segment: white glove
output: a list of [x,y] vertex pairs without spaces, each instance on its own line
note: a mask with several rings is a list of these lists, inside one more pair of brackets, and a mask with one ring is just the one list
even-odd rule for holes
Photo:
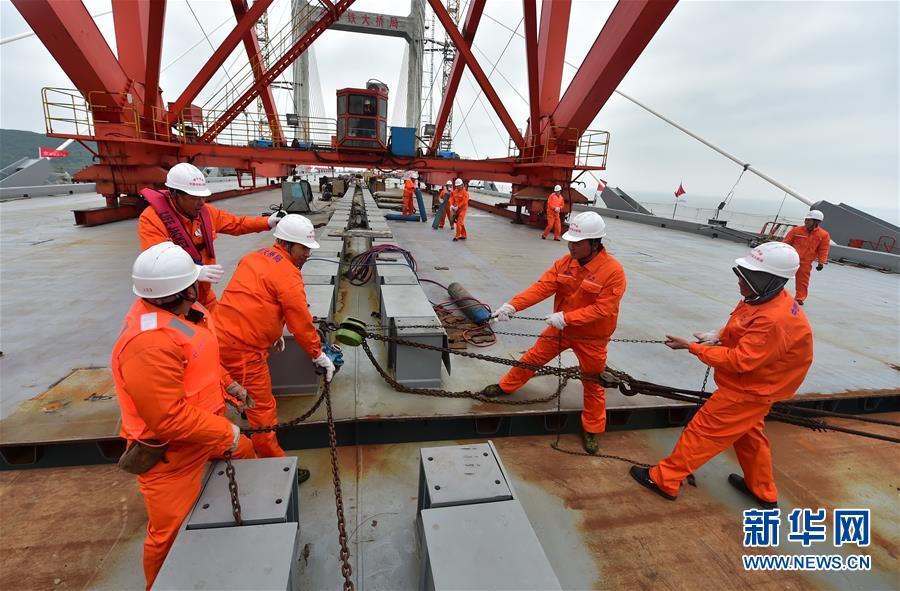
[[268,217],[267,223],[268,223],[270,229],[273,229],[281,220],[285,216],[284,210],[279,210]]
[[564,312],[556,312],[546,317],[547,324],[559,330],[563,330],[566,326],[566,323],[564,319]]
[[325,381],[330,383],[335,371],[335,366],[329,357],[323,352],[320,356],[313,360],[314,365],[325,370]]
[[224,275],[224,269],[221,265],[216,264],[212,265],[206,265],[200,266],[200,271],[197,280],[203,282],[213,283],[214,284],[219,282]]
[[255,408],[255,403],[249,395],[246,389],[242,385],[235,381],[233,381],[225,389],[227,393],[237,399],[245,406],[249,408]]
[[233,431],[233,439],[231,447],[227,451],[228,453],[232,453],[236,451],[239,445],[241,435],[240,428],[236,425],[232,423],[231,427]]
[[452,212],[456,212],[458,209],[458,207],[454,205],[451,205],[450,208]]
[[720,330],[713,330],[715,331],[703,332],[696,332],[692,333],[697,340],[700,344],[709,345],[716,345],[720,344]]
[[559,213],[561,210],[561,208],[560,207],[556,207],[554,208],[555,212]]
[[285,340],[283,336],[277,340],[273,343],[273,347],[272,347],[274,351],[279,353],[285,351]]
[[511,316],[517,312],[515,308],[508,303],[503,303],[499,309],[493,311],[491,315],[491,319],[499,321],[509,321]]

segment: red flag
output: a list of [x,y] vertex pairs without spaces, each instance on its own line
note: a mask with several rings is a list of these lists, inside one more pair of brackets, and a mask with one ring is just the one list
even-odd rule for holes
[[597,190],[602,192],[607,184],[607,182],[606,181],[602,179],[598,179],[598,185]]
[[39,158],[58,158],[70,156],[68,151],[53,149],[43,148],[39,148]]
[[679,183],[679,187],[674,194],[676,199],[680,197],[682,195],[686,193],[686,192],[683,186],[683,183]]

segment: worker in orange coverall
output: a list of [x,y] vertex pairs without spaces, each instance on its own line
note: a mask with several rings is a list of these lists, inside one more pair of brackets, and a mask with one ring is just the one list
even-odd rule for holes
[[404,182],[402,212],[403,215],[415,215],[416,211],[413,202],[416,185],[416,180],[418,176],[417,172],[413,171],[410,175]]
[[[333,363],[323,351],[320,339],[309,311],[300,268],[308,258],[311,249],[319,248],[313,225],[308,218],[296,214],[287,214],[275,229],[275,245],[251,253],[242,258],[215,311],[222,362],[226,370],[246,388],[255,405],[245,410],[251,428],[277,424],[277,412],[267,360],[272,346],[278,351],[284,350],[283,330],[285,323],[301,347],[326,374],[326,381],[330,381],[335,370]],[[279,444],[274,431],[250,435],[258,457],[284,457],[285,453]],[[301,482],[309,477],[309,470],[302,469],[297,476]]]
[[796,299],[799,304],[803,305],[807,297],[812,264],[818,259],[817,271],[822,271],[827,261],[830,248],[830,234],[819,226],[824,219],[824,214],[818,210],[810,210],[805,217],[804,225],[793,228],[787,235],[783,242],[794,247],[800,258],[800,266],[796,275]]
[[[561,258],[533,285],[496,310],[492,315],[495,320],[506,321],[513,315],[554,295],[553,313],[545,319],[548,325],[532,348],[521,357],[520,362],[542,366],[567,349],[572,349],[578,360],[581,371],[596,378],[605,370],[608,343],[616,327],[620,301],[626,289],[626,280],[623,268],[605,249],[601,239],[606,236],[605,222],[597,212],[582,212],[573,218],[563,238],[567,241],[570,254]],[[583,380],[584,408],[581,416],[583,429],[582,438],[583,447],[589,454],[595,454],[599,447],[597,436],[606,430],[605,391],[601,384],[592,380]],[[533,370],[514,367],[498,383],[485,388],[481,394],[491,397],[510,394],[525,384],[535,374]]]
[[140,192],[149,205],[139,217],[138,232],[142,251],[162,242],[171,241],[185,249],[200,268],[200,303],[211,311],[217,303],[211,284],[220,282],[225,270],[217,264],[213,242],[219,233],[237,235],[266,231],[274,227],[280,219],[279,215],[266,216],[236,216],[205,203],[205,199],[212,194],[200,169],[188,163],[179,163],[170,169],[165,183],[169,190],[158,191],[146,188]]
[[561,213],[564,206],[564,200],[561,194],[562,187],[559,185],[555,185],[553,191],[547,199],[546,209],[547,225],[542,234],[542,239],[546,239],[547,235],[552,231],[554,232],[554,240],[559,242],[561,233]]
[[813,335],[804,313],[784,286],[795,274],[800,263],[798,253],[790,245],[774,242],[758,246],[737,261],[734,268],[743,300],[738,304],[724,328],[706,333],[694,333],[698,343],[667,335],[666,345],[673,349],[686,349],[713,369],[717,389],[692,419],[680,437],[670,455],[651,468],[631,467],[631,474],[638,482],[669,500],[675,500],[683,479],[729,446],[733,446],[744,475],[729,474],[728,483],[766,509],[777,507],[777,490],[774,481],[770,448],[763,431],[765,417],[774,403],[792,398],[804,379],[813,360]]
[[468,207],[469,199],[469,194],[461,179],[457,178],[454,182],[454,189],[451,195],[450,200],[451,219],[455,220],[456,230],[453,241],[463,240],[467,240],[467,234],[464,222]]
[[[449,201],[453,191],[453,181],[447,180],[446,184],[439,194],[438,199],[439,207],[446,202],[444,207],[443,212],[437,228],[443,229],[446,221],[448,220],[451,210]],[[454,226],[452,222],[450,226],[452,230]]]
[[254,454],[250,440],[241,435],[238,427],[222,416],[224,407],[218,346],[213,325],[206,310],[196,302],[198,268],[184,250],[169,241],[151,247],[138,256],[133,267],[133,290],[139,296],[130,309],[112,353],[111,366],[122,419],[120,434],[129,445],[122,459],[150,451],[127,470],[138,475],[138,486],[144,498],[149,520],[143,558],[147,589],[152,585],[182,523],[199,495],[204,466],[208,460],[222,457],[227,451],[235,458],[253,458]]

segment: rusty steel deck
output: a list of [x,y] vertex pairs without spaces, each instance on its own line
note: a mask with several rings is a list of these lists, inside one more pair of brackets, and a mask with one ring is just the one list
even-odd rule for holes
[[[741,471],[732,452],[722,454],[696,472],[697,487],[685,486],[676,502],[667,502],[633,482],[623,462],[563,454],[550,449],[553,436],[500,438],[495,443],[532,525],[564,589],[772,589],[896,589],[900,567],[900,516],[897,509],[897,458],[895,445],[841,434],[815,432],[776,422],[765,427],[772,446],[783,516],[795,507],[827,508],[867,507],[872,509],[872,544],[866,548],[832,548],[830,542],[808,548],[784,541],[769,553],[867,554],[873,559],[870,573],[746,572],[741,566],[740,555],[759,551],[743,549],[741,512],[751,505],[725,482],[728,473]],[[142,589],[141,552],[146,516],[134,478],[111,465],[0,472],[0,504],[3,514],[0,589]],[[417,583],[419,564],[414,523],[417,492],[418,448],[459,443],[448,441],[374,446],[349,446],[338,448],[356,589],[413,589]],[[301,588],[332,589],[341,587],[328,450],[322,449],[298,453],[301,464],[310,467],[313,477],[300,487]],[[601,442],[602,452],[651,463],[668,453],[679,434],[678,429],[606,433]],[[563,448],[578,449],[575,436],[562,436]],[[869,425],[871,432],[887,432],[885,427]],[[899,420],[900,412],[877,416]]]

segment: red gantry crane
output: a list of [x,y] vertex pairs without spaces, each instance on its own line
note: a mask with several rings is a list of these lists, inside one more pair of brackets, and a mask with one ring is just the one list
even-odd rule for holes
[[[142,205],[138,192],[142,187],[162,185],[168,168],[185,160],[200,166],[229,167],[255,176],[286,178],[296,165],[416,169],[427,184],[441,184],[449,177],[510,182],[513,186],[511,205],[528,209],[534,219],[552,185],[569,186],[574,172],[605,169],[609,133],[586,130],[676,4],[676,0],[619,0],[565,92],[560,95],[572,0],[543,1],[539,19],[535,0],[523,0],[529,108],[524,134],[508,112],[471,49],[487,0],[472,0],[459,28],[440,0],[427,0],[457,50],[440,106],[431,143],[410,157],[399,157],[384,149],[342,151],[335,143],[335,120],[307,122],[312,134],[322,137],[299,150],[286,145],[284,129],[290,122],[277,112],[271,89],[275,80],[354,4],[354,0],[322,0],[291,20],[288,32],[270,44],[264,57],[253,27],[274,0],[230,0],[237,23],[173,103],[163,104],[159,82],[167,0],[112,0],[118,56],[114,54],[82,2],[75,0],[13,0],[15,6],[75,86],[75,90],[46,89],[42,90],[48,136],[96,142],[95,164],[76,174],[76,181],[94,181],[107,206],[76,213],[76,224],[93,225],[135,216]],[[470,72],[510,136],[512,150],[508,156],[475,160],[438,157],[439,146],[465,67]],[[244,45],[252,72],[232,96],[226,95],[211,109],[192,104],[240,42]],[[247,110],[259,97],[265,110],[264,119],[248,116]],[[573,191],[569,199],[584,199]]]

